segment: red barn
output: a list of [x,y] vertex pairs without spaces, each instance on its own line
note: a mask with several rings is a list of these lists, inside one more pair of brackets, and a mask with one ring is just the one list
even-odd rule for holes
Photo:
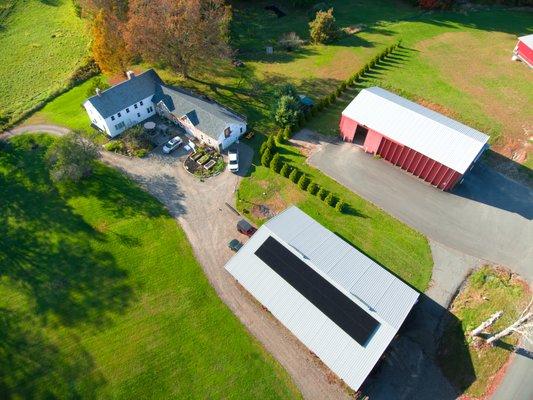
[[449,190],[454,187],[488,147],[488,136],[476,130],[379,87],[371,87],[360,92],[344,110],[340,122],[340,129],[342,140],[357,143],[367,152],[375,154],[443,190]]
[[518,38],[518,42],[513,52],[513,60],[520,60],[526,63],[529,67],[533,67],[533,34],[524,36]]

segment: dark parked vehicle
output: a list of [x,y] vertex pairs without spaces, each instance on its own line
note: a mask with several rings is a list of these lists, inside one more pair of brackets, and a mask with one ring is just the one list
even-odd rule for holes
[[236,239],[232,239],[228,244],[228,246],[232,251],[237,252],[243,245],[240,241]]
[[237,230],[241,233],[247,236],[251,237],[257,230],[256,228],[252,226],[249,222],[243,219],[237,223]]

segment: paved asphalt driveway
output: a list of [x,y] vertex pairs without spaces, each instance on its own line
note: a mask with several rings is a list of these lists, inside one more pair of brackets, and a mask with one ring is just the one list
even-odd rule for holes
[[434,188],[389,163],[371,156],[349,143],[323,143],[316,152],[309,158],[309,162],[342,184],[432,239],[447,246],[478,258],[488,260],[509,267],[530,282],[533,281],[533,196],[533,191],[509,179],[480,163],[465,177],[465,181],[452,193],[444,192]]

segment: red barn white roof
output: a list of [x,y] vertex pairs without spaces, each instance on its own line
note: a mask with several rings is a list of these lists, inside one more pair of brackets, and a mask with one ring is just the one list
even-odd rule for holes
[[529,34],[531,35],[522,36],[518,38],[522,43],[526,44],[529,48],[533,49],[533,34]]
[[371,87],[360,92],[341,114],[395,141],[411,148],[442,164],[451,168],[459,173],[463,174],[483,149],[489,139],[487,135],[434,111],[406,99],[379,87]]

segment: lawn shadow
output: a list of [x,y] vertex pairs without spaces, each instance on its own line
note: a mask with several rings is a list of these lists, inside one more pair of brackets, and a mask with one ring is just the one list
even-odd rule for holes
[[14,283],[28,298],[29,307],[46,323],[52,317],[54,322],[68,326],[84,324],[99,328],[108,322],[111,315],[124,312],[134,297],[134,289],[128,281],[128,273],[118,266],[112,254],[92,247],[95,241],[107,241],[106,235],[96,230],[77,214],[55,188],[48,175],[48,170],[43,161],[44,147],[34,147],[30,137],[18,140],[9,152],[0,154],[1,162],[5,172],[0,175],[0,198],[5,202],[0,209],[0,235],[3,239],[0,248],[0,276]]
[[482,161],[475,164],[472,170],[466,174],[462,183],[456,186],[451,193],[454,195],[462,197],[506,211],[520,215],[529,220],[533,219],[533,188],[524,184],[515,181],[496,171],[485,162]]
[[458,362],[449,364],[445,367],[460,369],[461,381],[457,388],[447,380],[442,363],[442,355],[439,342],[450,332],[447,327],[452,326],[455,333],[457,328],[463,338],[460,321],[446,309],[422,293],[415,305],[381,360],[374,369],[361,390],[372,399],[410,399],[414,398],[448,400],[456,399],[475,381],[476,377],[473,365],[466,342],[460,342],[454,348],[454,353],[446,355]]
[[23,313],[4,308],[0,308],[0,369],[0,396],[7,399],[16,398],[36,399],[41,398],[80,398],[97,399],[99,390],[106,384],[104,376],[96,369],[94,361],[89,353],[81,344],[79,338],[69,337],[71,344],[66,349],[53,343],[43,334],[38,322]]

